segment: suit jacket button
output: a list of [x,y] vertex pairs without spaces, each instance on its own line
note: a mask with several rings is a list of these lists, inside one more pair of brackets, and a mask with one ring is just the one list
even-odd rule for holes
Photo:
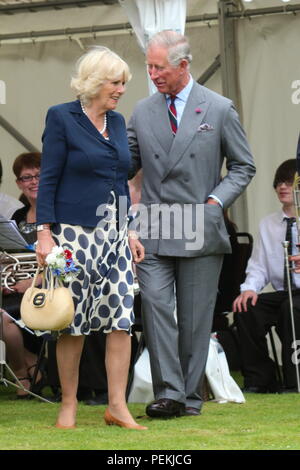
[[160,155],[156,154],[154,155],[157,160],[159,157],[159,156]]
[[195,156],[195,154],[193,153],[189,155],[191,156],[189,157],[194,158]]

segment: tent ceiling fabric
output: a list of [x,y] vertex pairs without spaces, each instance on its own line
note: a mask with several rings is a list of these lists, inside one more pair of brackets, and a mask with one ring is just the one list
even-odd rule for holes
[[[186,18],[186,0],[119,0],[120,5],[123,7],[136,35],[138,43],[144,52],[149,40],[154,34],[162,30],[171,29],[184,34]],[[157,90],[147,73],[149,90],[150,94],[155,93]]]
[[134,30],[139,44],[144,51],[146,44],[152,35],[164,29],[172,29],[181,33],[184,34],[186,18],[186,0],[119,0],[120,5],[123,7]]
[[[29,40],[38,40],[55,39],[55,35],[59,41],[64,34],[66,39],[70,38],[70,34],[80,34],[93,36],[97,33],[101,34],[119,34],[131,32],[130,26],[118,0],[0,0],[0,40],[2,45],[6,42]],[[228,15],[239,15],[234,18],[252,19],[259,15],[265,9],[265,14],[269,14],[271,9],[275,9],[274,13],[291,15],[300,11],[300,0],[292,0],[288,3],[284,3],[280,0],[254,0],[250,3],[245,3],[241,0],[235,0],[239,6],[238,10]],[[217,23],[218,15],[218,0],[187,0],[187,23],[197,27],[201,23],[211,26]],[[169,0],[164,0],[167,4]]]

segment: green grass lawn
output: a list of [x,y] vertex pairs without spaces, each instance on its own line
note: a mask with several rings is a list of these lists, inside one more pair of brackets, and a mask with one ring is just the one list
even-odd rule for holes
[[[15,388],[0,386],[0,450],[9,450],[141,450],[300,450],[300,398],[299,394],[273,395],[246,395],[246,404],[218,404],[211,401],[204,404],[202,415],[195,417],[184,417],[167,420],[145,418],[137,420],[150,428],[146,431],[125,430],[114,426],[106,426],[103,420],[105,406],[90,407],[80,403],[77,421],[77,428],[73,430],[57,430],[54,425],[59,405],[44,403],[36,399],[28,401],[15,401]],[[130,408],[134,416],[143,415],[145,406],[141,404],[129,404]]]

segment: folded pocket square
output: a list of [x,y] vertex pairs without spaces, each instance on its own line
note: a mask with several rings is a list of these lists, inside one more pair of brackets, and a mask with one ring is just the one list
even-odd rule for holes
[[214,130],[214,127],[207,123],[204,123],[200,125],[197,130],[199,132],[205,131],[209,131]]

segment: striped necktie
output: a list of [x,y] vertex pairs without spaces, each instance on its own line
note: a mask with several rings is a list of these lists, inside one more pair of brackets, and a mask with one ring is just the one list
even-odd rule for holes
[[171,102],[168,108],[168,112],[173,135],[174,137],[177,131],[177,113],[175,105],[175,102],[176,96],[172,95],[170,95],[170,98]]
[[[284,217],[284,221],[285,220],[287,224],[285,241],[289,241],[288,251],[288,255],[292,255],[292,226],[295,222],[296,221],[295,217]],[[288,285],[287,270],[284,262],[284,290],[287,291],[288,289]],[[293,262],[289,261],[289,265],[290,269],[289,274],[291,285],[292,288],[296,287],[294,285],[293,278],[291,274],[292,263]]]

